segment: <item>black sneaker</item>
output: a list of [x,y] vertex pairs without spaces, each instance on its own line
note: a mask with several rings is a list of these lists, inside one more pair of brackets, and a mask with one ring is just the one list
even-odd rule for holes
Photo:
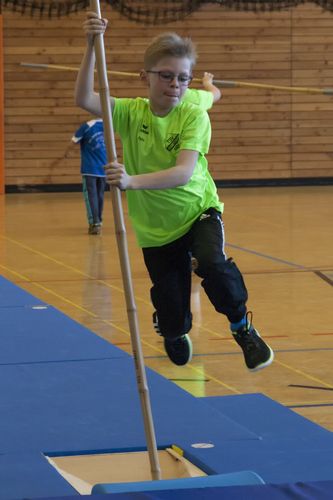
[[251,371],[257,371],[268,366],[273,362],[274,356],[273,350],[266,344],[252,325],[252,313],[248,312],[246,316],[246,326],[241,327],[237,332],[233,333],[235,340],[239,344],[243,351],[245,361],[247,368]]
[[[173,363],[180,366],[187,364],[192,358],[192,343],[190,339],[189,335],[185,334],[179,338],[174,340],[164,338],[164,346],[168,356]],[[163,336],[160,330],[158,320],[157,313],[156,310],[153,314],[153,326],[156,332],[159,336]]]
[[179,338],[172,340],[164,338],[164,346],[167,354],[170,360],[176,365],[181,366],[186,364],[191,361],[192,357],[192,343],[188,334],[185,334]]

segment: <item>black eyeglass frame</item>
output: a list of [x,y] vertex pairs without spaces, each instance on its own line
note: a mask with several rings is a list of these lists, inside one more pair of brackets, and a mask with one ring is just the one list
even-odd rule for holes
[[[169,83],[173,81],[176,76],[178,81],[182,86],[188,86],[191,82],[193,80],[193,76],[191,75],[186,75],[178,74],[178,75],[172,72],[166,71],[160,71],[146,70],[146,74],[147,73],[157,74],[160,80],[165,82],[169,82]],[[186,79],[184,80],[181,79],[182,75]],[[163,76],[163,74],[169,76]]]

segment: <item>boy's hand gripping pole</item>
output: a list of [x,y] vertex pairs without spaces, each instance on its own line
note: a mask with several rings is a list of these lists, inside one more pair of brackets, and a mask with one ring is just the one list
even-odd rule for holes
[[[114,216],[118,250],[121,268],[123,284],[125,292],[127,311],[136,376],[142,411],[148,451],[151,469],[152,479],[161,479],[161,475],[151,408],[140,337],[133,290],[131,273],[128,253],[126,233],[123,214],[120,190],[116,187],[111,187],[111,193]],[[95,36],[94,43],[99,89],[103,120],[105,141],[106,145],[108,161],[110,162],[117,159],[116,149],[113,128],[111,107],[104,47],[103,34]],[[99,0],[90,0],[90,7],[101,19],[101,14]]]

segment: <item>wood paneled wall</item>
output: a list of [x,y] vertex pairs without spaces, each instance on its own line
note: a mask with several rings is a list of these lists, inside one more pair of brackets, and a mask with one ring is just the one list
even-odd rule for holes
[[[270,83],[278,85],[316,87],[333,87],[333,14],[312,3],[307,3],[299,7],[279,12],[254,13],[226,10],[216,5],[208,4],[185,20],[158,27],[148,27],[130,22],[102,3],[102,14],[112,20],[105,41],[108,69],[133,72],[140,71],[144,49],[152,37],[161,32],[174,30],[183,35],[190,35],[197,44],[200,57],[194,75],[200,78],[205,70],[212,71],[217,79]],[[78,145],[68,148],[72,134],[89,115],[75,106],[73,99],[75,73],[63,71],[28,69],[20,66],[20,62],[44,63],[79,66],[85,41],[81,27],[85,12],[58,19],[42,19],[25,16],[6,10],[4,15],[5,85],[5,157],[7,185],[23,185],[76,184],[80,182]],[[210,167],[215,180],[282,179],[321,177],[333,177],[333,97],[321,95],[288,93],[253,89],[236,88],[224,90],[224,98],[211,110],[213,136],[209,157]],[[116,96],[130,96],[145,95],[145,89],[137,78],[123,79],[116,77],[110,79],[110,90]]]

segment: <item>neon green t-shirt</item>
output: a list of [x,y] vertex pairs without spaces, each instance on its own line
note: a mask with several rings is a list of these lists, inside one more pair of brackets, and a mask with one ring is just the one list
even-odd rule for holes
[[213,103],[213,96],[212,92],[204,90],[194,89],[186,89],[186,91],[182,99],[183,102],[187,102],[193,104],[197,106],[201,109],[207,111],[212,107]]
[[196,219],[208,208],[213,207],[221,211],[223,207],[218,198],[215,184],[208,171],[207,161],[204,155],[208,152],[211,135],[210,122],[207,113],[188,103],[182,102],[162,118],[151,113],[149,100],[141,98],[131,99],[116,98],[113,114],[114,130],[121,136],[126,171],[130,176],[163,170],[174,166],[180,150],[184,149],[195,150],[199,152],[198,160],[191,178],[186,185],[168,189],[154,190],[130,190],[126,192],[130,217],[140,247],[158,247],[173,241],[186,234]]

